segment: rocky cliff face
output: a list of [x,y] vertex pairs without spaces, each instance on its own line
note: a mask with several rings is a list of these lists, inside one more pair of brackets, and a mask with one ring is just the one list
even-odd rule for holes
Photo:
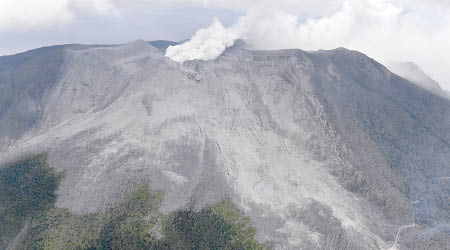
[[65,174],[58,192],[57,206],[78,213],[102,211],[118,199],[132,182],[149,181],[152,190],[161,190],[166,194],[161,210],[165,213],[187,206],[198,209],[228,197],[253,219],[260,241],[270,241],[276,249],[415,249],[442,249],[449,244],[450,205],[450,102],[431,93],[392,73],[380,64],[360,53],[343,49],[314,52],[295,50],[267,51],[251,51],[238,46],[229,49],[213,61],[188,61],[181,65],[164,56],[164,46],[156,48],[143,40],[119,46],[88,46],[72,45],[47,48],[7,57],[0,57],[0,160],[5,161],[30,152],[49,152],[49,164]]

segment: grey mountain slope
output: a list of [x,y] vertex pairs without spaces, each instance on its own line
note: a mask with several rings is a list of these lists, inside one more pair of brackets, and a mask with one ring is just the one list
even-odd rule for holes
[[415,64],[411,62],[390,62],[386,65],[391,71],[408,80],[441,97],[445,98],[450,99],[450,95],[445,91],[441,87],[437,82],[428,75],[419,67]]
[[31,128],[40,115],[40,102],[45,92],[50,89],[52,84],[55,82],[64,59],[64,54],[62,46],[53,47],[38,49],[29,52],[11,56],[0,57],[0,102],[0,129],[2,135],[7,135],[15,138],[21,135],[25,131]]
[[[380,64],[360,53],[343,49],[315,52],[305,52],[300,50],[258,51],[246,50],[239,46],[230,49],[214,61],[189,61],[180,65],[163,56],[165,52],[141,40],[120,46],[88,47],[72,46],[49,48],[39,56],[17,62],[14,67],[19,68],[31,64],[39,72],[44,72],[51,63],[42,63],[48,60],[57,61],[43,80],[34,82],[36,72],[23,69],[26,74],[14,75],[0,82],[0,88],[13,88],[20,77],[26,77],[20,90],[0,108],[13,111],[21,108],[28,89],[36,85],[45,89],[28,105],[26,110],[39,110],[37,118],[21,129],[8,124],[30,118],[1,115],[0,134],[1,145],[0,160],[4,161],[27,152],[48,150],[52,165],[67,174],[60,187],[57,205],[78,213],[102,210],[117,199],[130,182],[149,180],[153,189],[163,190],[166,194],[162,209],[165,213],[184,206],[202,207],[228,196],[250,215],[258,228],[260,240],[272,241],[276,249],[409,249],[426,246],[436,249],[448,243],[449,212],[450,140],[450,102],[433,94],[391,73]],[[411,224],[412,215],[418,226],[402,232],[397,244],[393,244],[399,228]],[[0,75],[8,75],[12,68],[1,66]],[[13,64],[10,59],[0,58],[0,65]]]
[[17,138],[30,129],[42,118],[42,105],[41,101],[44,96],[58,79],[60,70],[63,65],[66,49],[70,49],[74,50],[90,48],[96,46],[74,45],[61,45],[41,48],[14,55],[0,57],[0,135],[7,135],[13,139]]
[[174,46],[180,43],[171,41],[164,40],[158,40],[154,41],[151,41],[148,43],[155,47],[159,49],[166,49],[170,46]]
[[[404,187],[410,201],[421,201],[415,205],[416,219],[419,221],[432,224],[432,217],[439,217],[445,220],[447,231],[449,215],[448,206],[444,204],[444,209],[439,209],[441,202],[449,204],[449,196],[448,183],[442,182],[442,176],[448,176],[449,124],[449,109],[448,100],[436,98],[431,94],[414,87],[408,82],[401,78],[387,73],[378,86],[366,85],[375,74],[349,74],[348,78],[356,79],[351,88],[344,91],[333,89],[329,93],[338,93],[336,101],[329,102],[334,99],[328,98],[329,106],[331,110],[330,114],[337,114],[337,125],[342,135],[353,142],[346,144],[356,146],[353,150],[362,149],[366,152],[361,154],[367,159],[367,151],[365,145],[358,145],[365,140],[358,139],[354,140],[357,131],[367,134],[376,145],[379,151],[398,175],[403,177]],[[340,68],[342,74],[349,71],[341,66],[346,65],[354,68],[359,63],[366,67],[367,58],[361,58],[361,63],[357,60],[350,62],[339,57],[331,56],[332,60],[339,59],[332,64]],[[324,88],[329,88],[330,84],[324,84]],[[386,70],[379,68],[380,73]],[[319,83],[326,83],[325,79]]]

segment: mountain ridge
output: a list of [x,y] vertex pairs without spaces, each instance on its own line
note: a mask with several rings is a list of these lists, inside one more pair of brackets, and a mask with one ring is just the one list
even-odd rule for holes
[[447,92],[443,90],[441,86],[433,79],[428,75],[418,66],[412,62],[387,62],[387,67],[400,76],[410,81],[439,96],[444,98],[449,99],[450,97]]
[[[48,150],[50,165],[67,174],[58,191],[57,206],[79,213],[104,210],[109,203],[114,201],[129,181],[149,180],[152,189],[165,191],[167,195],[161,209],[165,213],[186,206],[201,207],[216,202],[218,198],[228,196],[254,221],[261,239],[272,242],[279,249],[387,249],[395,239],[398,228],[410,223],[412,209],[416,212],[422,227],[436,227],[433,221],[446,225],[449,211],[438,202],[446,199],[445,183],[436,183],[433,178],[450,176],[445,165],[449,154],[450,118],[450,103],[393,74],[383,66],[361,53],[343,49],[313,52],[299,50],[255,51],[239,47],[228,50],[213,61],[188,61],[181,65],[164,56],[164,49],[159,49],[142,40],[118,46],[68,47],[59,55],[63,62],[51,79],[36,85],[46,87],[45,94],[29,97],[20,90],[7,109],[36,113],[38,118],[20,131],[7,123],[22,122],[21,117],[0,116],[0,140],[4,146],[0,152],[2,160],[29,152]],[[11,71],[0,69],[0,87],[15,84],[6,77]],[[404,245],[419,246],[418,239],[398,243]],[[421,237],[421,228],[404,238]],[[419,197],[425,199],[423,204],[411,204]]]

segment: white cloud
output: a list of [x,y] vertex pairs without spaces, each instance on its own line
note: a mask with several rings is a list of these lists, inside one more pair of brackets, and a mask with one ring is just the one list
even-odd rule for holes
[[85,12],[92,14],[101,15],[118,14],[119,10],[117,5],[118,1],[110,0],[94,0],[96,1],[90,0],[69,0],[68,3],[68,8],[75,12],[80,13],[87,13]]
[[269,0],[0,0],[0,32],[14,30],[14,31],[63,25],[83,15],[115,15],[120,14],[123,9],[130,5],[137,4],[164,4],[176,6],[178,4],[190,4],[215,8],[223,8],[239,10],[246,10],[254,5],[263,6],[271,9],[275,8],[287,11],[292,11],[296,14],[301,13],[307,15],[323,14],[327,11],[329,12],[336,9],[339,5],[333,3],[343,1],[341,0],[324,0],[308,1],[286,0],[277,1]]
[[72,18],[72,14],[65,7],[67,1],[50,1],[16,0],[12,1],[8,0],[0,0],[0,31],[11,29],[24,28],[29,28],[48,25],[57,22],[66,22]]
[[[246,11],[252,8],[257,8],[275,10],[304,17],[318,17],[331,14],[339,10],[346,0],[318,0],[310,1],[288,0],[94,0],[6,0],[0,0],[0,31],[8,29],[24,29],[32,27],[42,27],[63,24],[73,19],[86,14],[97,15],[117,15],[129,5],[137,4],[165,4],[175,6],[178,4],[191,4],[199,6],[240,10]],[[450,1],[446,0],[392,0],[393,2],[400,3],[406,6],[427,7],[433,6],[446,7],[450,7]],[[436,7],[433,11],[440,11]],[[362,0],[368,2],[373,0]]]
[[117,13],[117,10],[113,0],[97,0],[93,1],[85,0],[0,0],[0,32],[14,31],[18,31],[30,29],[63,25],[71,21],[79,15],[85,14],[104,15]]

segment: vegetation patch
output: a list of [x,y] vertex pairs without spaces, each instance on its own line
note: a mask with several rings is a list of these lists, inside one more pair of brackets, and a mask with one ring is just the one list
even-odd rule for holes
[[0,229],[1,241],[0,246],[4,247],[8,239],[19,232],[26,222],[31,220],[37,217],[49,208],[53,207],[56,199],[56,191],[62,176],[49,167],[46,154],[39,154],[26,157],[15,162],[6,165],[0,169]]
[[197,212],[190,210],[182,210],[174,213],[168,217],[164,227],[164,232],[165,238],[160,241],[157,249],[186,249],[190,250],[199,249],[255,249],[267,249],[267,244],[261,244],[255,240],[256,231],[252,226],[249,218],[243,216],[241,212],[237,209],[231,201],[227,200],[210,207],[207,207]]
[[154,237],[149,233],[153,227],[162,216],[158,211],[159,204],[161,203],[163,197],[162,193],[151,194],[147,185],[142,185],[138,190],[127,197],[119,204],[103,215],[103,223],[98,237],[88,249],[96,249],[100,250],[113,249],[122,249],[126,250],[143,249],[150,249],[154,243]]
[[[67,210],[55,207],[56,192],[61,176],[48,166],[46,155],[36,155],[27,157],[8,165],[0,170],[0,215],[2,244],[0,249],[5,249],[8,244],[16,237],[14,245],[16,249],[69,250],[191,250],[254,250],[267,249],[267,245],[258,243],[255,239],[256,231],[252,226],[249,218],[244,216],[234,205],[231,201],[227,200],[197,211],[187,209],[176,211],[166,216],[162,215],[158,209],[163,199],[163,194],[159,192],[150,192],[148,184],[140,185],[120,202],[104,212],[84,215],[76,215]],[[18,240],[16,236],[21,231],[23,235]]]

